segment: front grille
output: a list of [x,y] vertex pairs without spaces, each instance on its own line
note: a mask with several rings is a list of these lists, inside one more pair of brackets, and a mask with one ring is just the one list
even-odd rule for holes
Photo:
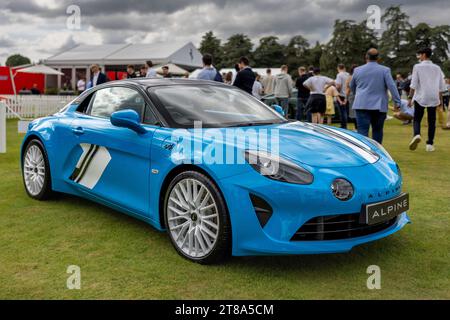
[[372,225],[368,225],[360,222],[359,219],[360,214],[343,214],[339,215],[323,216],[313,218],[309,220],[298,229],[291,239],[291,241],[306,241],[329,240],[335,240],[359,237],[375,233],[383,230],[393,225],[396,221],[397,217],[384,222]]

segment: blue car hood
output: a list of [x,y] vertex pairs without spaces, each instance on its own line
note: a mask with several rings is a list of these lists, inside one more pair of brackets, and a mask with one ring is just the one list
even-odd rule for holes
[[[269,141],[272,135],[278,135],[279,139],[279,153],[281,156],[296,162],[305,164],[313,167],[332,168],[361,166],[376,162],[380,157],[375,151],[372,146],[363,140],[362,136],[357,135],[349,132],[344,132],[332,127],[312,125],[307,123],[297,122],[291,122],[277,125],[242,127],[240,129],[249,130],[247,129],[255,130],[258,134],[264,129],[267,133]],[[259,150],[264,150],[264,146],[258,145],[254,137],[247,135],[248,139],[247,146],[253,146],[257,145]]]

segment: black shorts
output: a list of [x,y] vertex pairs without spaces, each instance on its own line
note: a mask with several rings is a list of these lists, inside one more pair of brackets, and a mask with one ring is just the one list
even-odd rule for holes
[[308,102],[308,107],[311,113],[319,113],[324,114],[326,110],[326,99],[325,95],[321,94],[312,94],[309,99]]

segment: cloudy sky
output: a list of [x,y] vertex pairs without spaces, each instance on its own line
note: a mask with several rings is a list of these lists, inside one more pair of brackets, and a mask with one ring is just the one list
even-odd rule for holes
[[[207,31],[212,29],[222,40],[235,33],[244,33],[249,35],[255,43],[259,37],[267,35],[276,35],[284,42],[293,35],[301,34],[313,43],[317,40],[322,42],[328,39],[335,19],[353,19],[357,21],[367,19],[366,9],[370,5],[378,5],[382,10],[392,4],[403,4],[403,8],[411,18],[411,23],[424,22],[434,25],[449,24],[450,11],[447,0],[405,0],[401,1],[349,0],[200,0],[78,0],[0,0],[0,63],[3,65],[7,56],[14,53],[21,53],[36,61],[47,57],[78,44],[127,43],[145,43],[171,41],[185,42],[191,41],[198,46],[202,35]],[[71,5],[78,5],[81,13],[81,28],[73,30],[67,27],[68,14],[66,9]]]

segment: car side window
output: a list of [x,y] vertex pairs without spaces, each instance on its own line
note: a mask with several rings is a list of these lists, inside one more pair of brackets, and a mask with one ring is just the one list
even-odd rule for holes
[[119,110],[130,109],[135,110],[139,114],[142,119],[146,104],[144,99],[140,93],[135,90],[125,87],[111,87],[98,90],[96,93],[90,106],[89,114],[93,116],[109,118],[111,114]]
[[151,108],[151,106],[147,104],[145,110],[143,124],[155,125],[159,124],[159,120],[158,119],[152,111]]
[[84,99],[79,105],[76,110],[77,112],[82,113],[87,113],[88,110],[93,96],[94,96],[95,92],[90,94],[86,97]]

